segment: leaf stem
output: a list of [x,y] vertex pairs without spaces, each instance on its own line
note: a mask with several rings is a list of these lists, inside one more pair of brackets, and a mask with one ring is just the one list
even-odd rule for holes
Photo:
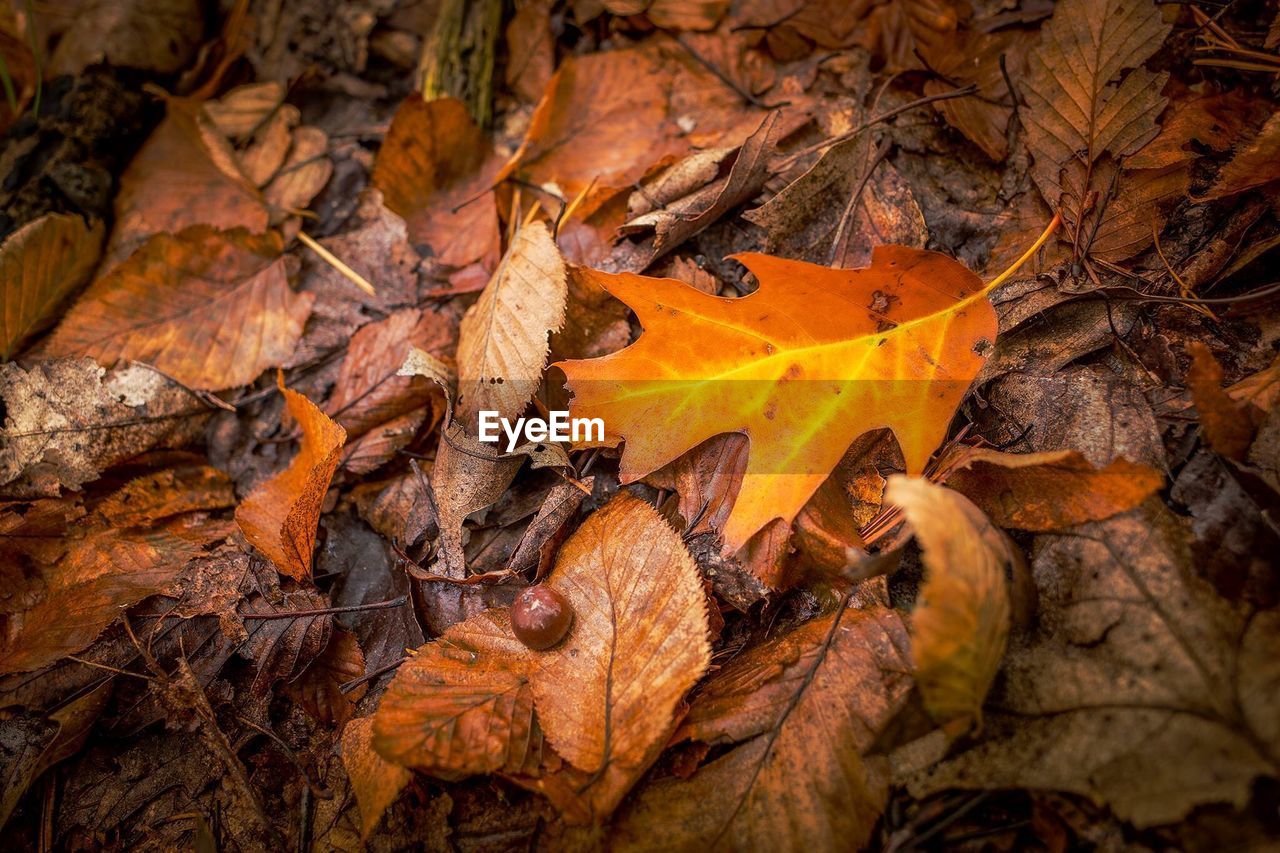
[[1007,280],[1041,248],[1058,228],[1062,221],[1061,212],[1058,211],[1037,240],[1007,269],[986,285],[983,292],[989,292]]

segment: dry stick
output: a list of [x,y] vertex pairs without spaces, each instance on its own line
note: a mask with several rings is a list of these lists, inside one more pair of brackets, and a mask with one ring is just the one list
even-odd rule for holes
[[372,297],[377,295],[375,288],[363,277],[326,248],[313,238],[303,231],[299,231],[297,236],[300,241],[347,278]]
[[873,117],[849,131],[798,150],[787,156],[780,161],[777,169],[784,169],[799,158],[835,145],[853,138],[870,128],[905,112],[933,103],[972,95],[977,92],[977,85],[971,85],[963,88],[940,94],[922,97]]
[[361,685],[373,680],[387,673],[396,669],[405,661],[409,659],[409,655],[383,666],[358,678],[343,683],[339,685],[339,689],[340,693],[345,694],[349,693]]
[[286,611],[257,614],[237,612],[237,616],[245,620],[259,620],[292,619],[352,612],[357,612],[396,608],[405,605],[408,600],[408,596],[401,596],[394,599],[366,604],[331,607],[292,611]]

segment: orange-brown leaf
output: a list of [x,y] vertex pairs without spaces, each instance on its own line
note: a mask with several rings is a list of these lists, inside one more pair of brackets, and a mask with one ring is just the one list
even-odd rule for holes
[[928,573],[912,616],[912,654],[917,682],[927,710],[937,723],[970,722],[980,725],[982,705],[1004,655],[1011,623],[1011,607],[1005,571],[1017,559],[1009,542],[972,503],[957,493],[923,479],[892,476],[885,492],[886,501],[901,508],[923,552]]
[[722,743],[750,739],[685,780],[669,779],[649,784],[616,821],[612,850],[810,850],[855,849],[867,841],[888,798],[888,779],[883,759],[864,758],[861,754],[909,687],[906,632],[897,613],[881,604],[871,603],[861,609],[849,608],[814,620],[743,655],[710,680],[691,708],[689,721],[680,734]]
[[940,463],[943,469],[955,469],[946,479],[947,484],[976,503],[991,520],[1000,527],[1039,531],[1052,531],[1091,521],[1102,520],[1135,507],[1163,485],[1164,475],[1150,467],[1118,458],[1103,468],[1096,468],[1079,452],[1070,450],[1023,454],[1004,453],[988,449],[962,447],[953,459]]
[[412,777],[412,773],[404,767],[386,761],[372,747],[372,736],[373,717],[362,717],[350,721],[343,730],[341,741],[342,759],[361,815],[361,838],[367,838],[377,826],[386,810],[396,799]]
[[398,670],[374,718],[373,734],[375,750],[388,761],[449,779],[491,772],[535,773],[541,758],[542,736],[534,716],[534,699],[529,677],[538,663],[533,653],[514,637],[506,610],[491,609],[449,628],[439,639],[420,647]]
[[650,505],[623,493],[590,517],[564,545],[548,583],[568,600],[576,614],[569,634],[560,645],[540,655],[530,678],[542,728],[558,754],[588,776],[613,774],[599,789],[589,792],[589,813],[597,820],[607,816],[658,755],[673,727],[676,708],[710,663],[705,596],[698,571],[680,538]]
[[1194,340],[1187,348],[1193,360],[1186,377],[1205,435],[1215,451],[1231,459],[1243,460],[1253,439],[1254,425],[1245,404],[1236,400],[1222,387],[1223,375],[1222,368],[1206,345]]
[[1244,146],[1237,150],[1231,161],[1221,169],[1210,189],[1201,200],[1219,199],[1240,193],[1280,179],[1280,112],[1270,118],[1258,133]]
[[244,228],[256,234],[266,229],[270,216],[257,190],[240,171],[234,149],[196,102],[175,98],[167,101],[168,114],[135,156],[120,179],[120,188],[115,199],[115,224],[109,240],[105,270],[125,259],[152,235],[177,232],[191,226],[204,225],[222,229]]
[[6,238],[0,252],[0,359],[9,359],[28,337],[51,323],[60,304],[87,282],[97,262],[102,243],[104,228],[99,220],[90,227],[80,215],[51,213],[25,225]]
[[405,219],[411,241],[429,245],[438,261],[459,268],[478,261],[497,263],[500,233],[492,185],[500,163],[495,160],[488,139],[473,122],[464,104],[450,97],[427,101],[415,93],[405,100],[398,109],[377,158],[370,181],[382,191],[386,206]]
[[260,485],[237,507],[236,520],[249,542],[270,559],[280,572],[300,580],[309,576],[318,520],[324,498],[339,461],[347,433],[303,395],[280,385],[288,411],[301,428],[302,436],[299,452],[286,469]]
[[190,388],[218,390],[249,384],[265,369],[282,364],[290,357],[311,311],[314,295],[295,293],[289,285],[279,237],[273,234],[254,236],[241,229],[223,232],[200,226],[173,235],[157,234],[127,260],[93,283],[69,311],[43,348],[48,355],[88,355],[108,367],[120,360],[144,361]]
[[920,472],[944,436],[951,418],[994,343],[997,318],[979,278],[957,261],[936,253],[896,246],[877,247],[870,267],[858,270],[833,269],[756,254],[737,256],[760,279],[759,291],[740,299],[714,298],[673,280],[593,273],[599,284],[634,310],[646,332],[623,351],[594,360],[561,362],[574,395],[574,416],[602,418],[611,440],[626,439],[621,468],[624,483],[640,479],[716,434],[739,431],[751,439],[749,465],[724,534],[727,548],[735,550],[776,517],[789,523],[835,467],[852,441],[864,432],[887,425],[896,434],[910,472]]

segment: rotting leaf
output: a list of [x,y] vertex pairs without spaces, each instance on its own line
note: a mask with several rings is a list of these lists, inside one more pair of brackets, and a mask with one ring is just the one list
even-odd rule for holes
[[280,572],[298,580],[309,577],[317,527],[323,500],[339,461],[347,433],[303,395],[284,387],[282,376],[279,384],[289,412],[301,429],[302,434],[300,450],[286,469],[260,485],[236,509],[236,520],[249,542],[266,556]]
[[1163,505],[1153,500],[1129,513],[1038,540],[1032,569],[1039,594],[1042,619],[1031,640],[1010,650],[1003,676],[987,705],[985,737],[973,747],[908,780],[914,796],[949,788],[1024,788],[1071,791],[1105,803],[1120,817],[1141,828],[1180,820],[1198,804],[1228,802],[1244,807],[1256,776],[1275,776],[1278,745],[1276,643],[1280,641],[1280,617],[1274,609],[1259,611],[1221,599],[1195,571],[1182,525]]

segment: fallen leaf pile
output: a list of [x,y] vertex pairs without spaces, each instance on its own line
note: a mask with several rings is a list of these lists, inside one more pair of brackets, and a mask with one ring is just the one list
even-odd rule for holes
[[1280,14],[1274,3],[1173,5],[1146,0],[866,0],[288,0],[13,3],[0,11],[0,843],[7,849],[395,850],[1269,850],[1280,840],[1280,560],[1280,284]]

